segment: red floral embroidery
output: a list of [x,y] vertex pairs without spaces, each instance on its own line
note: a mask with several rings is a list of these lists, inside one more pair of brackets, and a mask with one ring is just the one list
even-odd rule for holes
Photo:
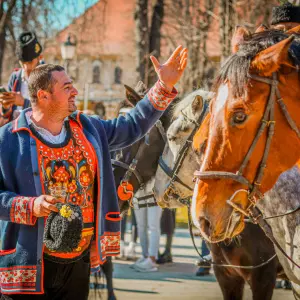
[[82,186],[87,187],[90,183],[92,179],[91,178],[89,173],[85,171],[83,171],[80,176],[80,182]]
[[107,255],[111,256],[118,255],[120,252],[120,232],[115,233],[111,232],[105,232],[103,238],[102,236],[101,245],[101,249],[103,254],[104,252],[106,256]]
[[70,177],[69,173],[66,170],[65,166],[62,166],[58,168],[59,167],[55,166],[55,170],[56,170],[53,175],[53,178],[57,180],[57,181],[64,182],[68,181]]
[[79,146],[76,146],[74,151],[74,155],[73,157],[77,163],[81,161],[83,158],[83,156]]
[[24,267],[24,269],[14,269],[2,271],[0,273],[0,283],[3,289],[4,288],[8,288],[13,285],[14,289],[18,286],[23,287],[21,288],[30,287],[35,287],[37,271],[36,271],[35,267],[31,267],[27,268]]
[[71,194],[70,197],[69,202],[70,202],[77,205],[81,205],[84,199],[84,196],[78,193],[73,193],[75,194]]
[[172,92],[167,91],[158,80],[155,85],[151,88],[147,95],[154,108],[158,110],[165,110],[172,101],[177,95],[177,91],[174,87]]
[[75,192],[77,188],[77,184],[75,180],[72,180],[72,182],[68,184],[68,192],[70,193],[74,193]]
[[21,224],[34,225],[37,218],[33,216],[33,203],[35,199],[35,197],[26,197],[18,196],[20,197],[15,197],[12,202],[12,206],[10,212],[11,221],[17,223]]

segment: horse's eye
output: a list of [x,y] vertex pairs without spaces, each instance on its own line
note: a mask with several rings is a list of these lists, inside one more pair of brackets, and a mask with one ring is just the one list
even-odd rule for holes
[[172,135],[168,135],[167,137],[169,142],[174,142],[176,139],[176,137]]
[[238,112],[234,113],[233,118],[233,122],[236,124],[241,124],[245,122],[247,118],[247,115],[243,112],[239,111],[241,112]]

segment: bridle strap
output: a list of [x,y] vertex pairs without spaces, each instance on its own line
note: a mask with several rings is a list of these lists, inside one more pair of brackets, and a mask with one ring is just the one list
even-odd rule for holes
[[195,177],[196,177],[202,180],[205,179],[220,179],[218,178],[226,179],[230,179],[245,185],[250,188],[252,187],[252,185],[246,178],[241,175],[235,174],[230,172],[220,171],[207,171],[203,172],[199,171],[195,171],[194,173]]
[[188,185],[183,182],[177,175],[179,171],[186,156],[187,152],[190,147],[192,143],[192,140],[207,113],[208,103],[207,101],[204,101],[203,107],[201,113],[198,118],[197,121],[190,118],[181,110],[181,113],[185,119],[191,123],[193,123],[195,126],[179,152],[173,168],[172,170],[164,161],[162,156],[160,156],[159,161],[159,165],[168,177],[170,177],[170,181],[166,190],[165,193],[167,193],[168,189],[172,186],[174,182],[177,182],[187,189],[191,191],[193,191],[193,189]]
[[[113,166],[117,166],[127,170],[121,182],[129,181],[130,178],[133,173],[139,184],[139,188],[141,188],[144,186],[144,182],[142,177],[136,167],[137,167],[138,159],[142,151],[142,149],[140,145],[138,149],[138,150],[130,165],[127,164],[121,161],[115,160],[116,159],[111,159],[111,163]],[[162,137],[165,142],[167,139],[165,131],[160,120],[157,120],[155,124],[155,125]],[[149,132],[145,135],[144,139],[144,143],[148,146],[150,145],[149,136]]]
[[167,164],[164,161],[162,157],[163,156],[160,156],[159,161],[159,165],[161,168],[169,177],[175,179],[173,180],[179,183],[187,189],[191,191],[193,191],[193,189],[182,181],[181,180],[177,175],[173,173],[173,169],[172,171]]
[[[130,177],[132,173],[134,174],[138,181],[141,186],[143,184],[143,180],[142,177],[136,169],[134,169],[130,168],[130,165],[128,165],[120,161],[113,159],[111,159],[111,161],[112,165],[120,167],[129,171],[130,169],[131,173],[127,173],[127,176],[126,175],[126,173],[123,179],[124,180],[130,180],[126,178],[125,177],[129,177]],[[137,160],[135,164],[136,166],[137,162]]]

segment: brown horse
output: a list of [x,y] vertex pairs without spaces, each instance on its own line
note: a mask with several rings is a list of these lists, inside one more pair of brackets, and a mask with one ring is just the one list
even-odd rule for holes
[[[244,215],[249,215],[249,210],[262,195],[272,187],[280,174],[293,166],[300,157],[300,134],[297,128],[300,126],[300,107],[299,103],[300,87],[298,68],[300,64],[297,60],[300,37],[296,34],[291,36],[289,32],[285,33],[277,30],[264,31],[251,35],[246,29],[238,27],[233,40],[233,53],[223,65],[216,80],[215,89],[216,95],[211,103],[209,133],[207,141],[201,143],[201,148],[206,147],[200,171],[196,174],[198,178],[195,188],[193,199],[193,219],[196,226],[200,229],[203,236],[212,243],[222,241],[240,234],[244,228]],[[194,146],[198,145],[202,134],[200,130],[194,139]]]

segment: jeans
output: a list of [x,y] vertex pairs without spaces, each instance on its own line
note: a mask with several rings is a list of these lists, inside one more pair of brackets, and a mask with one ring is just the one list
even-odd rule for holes
[[[160,222],[162,210],[159,206],[152,206],[134,210],[137,222],[139,240],[142,248],[142,253],[145,258],[149,256],[157,258],[158,257],[159,243],[161,230],[160,227]],[[150,233],[148,238],[148,228]]]
[[201,255],[204,256],[208,255],[210,252],[210,251],[207,246],[206,242],[203,240],[202,239],[201,248]]

